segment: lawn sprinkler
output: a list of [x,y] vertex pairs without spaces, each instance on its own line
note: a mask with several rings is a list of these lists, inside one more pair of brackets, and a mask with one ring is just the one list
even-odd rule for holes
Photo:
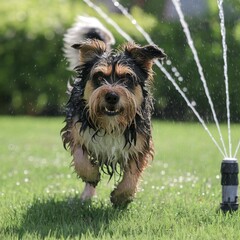
[[226,158],[222,161],[221,168],[221,177],[222,193],[222,197],[221,210],[224,212],[231,211],[229,212],[236,211],[238,208],[238,175],[239,171],[237,159],[235,158]]

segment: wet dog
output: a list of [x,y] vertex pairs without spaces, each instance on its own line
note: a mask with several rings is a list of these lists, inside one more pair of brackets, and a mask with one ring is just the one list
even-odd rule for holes
[[132,201],[136,193],[140,176],[154,155],[151,131],[151,116],[153,109],[153,98],[151,92],[153,81],[153,73],[152,66],[155,59],[161,59],[166,56],[161,49],[154,45],[140,46],[132,42],[125,43],[116,50],[111,49],[114,39],[111,33],[95,18],[79,17],[74,26],[68,30],[65,36],[65,54],[70,63],[70,68],[75,69],[77,74],[73,84],[68,90],[70,98],[66,106],[66,124],[61,132],[65,148],[69,147],[73,156],[73,165],[77,174],[85,183],[85,188],[81,196],[82,200],[91,199],[96,193],[96,187],[100,179],[100,172],[105,172],[111,176],[117,172],[121,177],[111,195],[111,201],[114,206],[125,206]]

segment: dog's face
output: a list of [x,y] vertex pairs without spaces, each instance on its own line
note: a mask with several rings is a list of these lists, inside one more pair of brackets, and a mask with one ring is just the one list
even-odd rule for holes
[[111,51],[107,51],[106,45],[102,41],[96,40],[88,40],[80,44],[75,44],[73,47],[80,50],[80,68],[83,73],[85,79],[82,79],[85,85],[84,90],[83,97],[89,112],[89,116],[91,121],[97,129],[104,129],[108,133],[114,133],[112,132],[122,133],[134,120],[136,114],[142,115],[142,105],[144,101],[145,95],[144,93],[149,93],[149,88],[151,84],[152,76],[152,66],[154,58],[163,58],[165,56],[161,49],[155,46],[150,46],[140,47],[133,43],[129,43],[123,46],[122,49],[116,52]]

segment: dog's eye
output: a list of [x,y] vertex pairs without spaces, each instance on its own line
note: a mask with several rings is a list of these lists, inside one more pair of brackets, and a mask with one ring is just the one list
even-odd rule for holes
[[95,79],[101,81],[103,78],[103,73],[102,72],[98,72],[94,74],[93,77]]
[[97,72],[99,73],[95,73],[93,76],[93,80],[95,87],[97,87],[101,86],[104,81],[105,78],[102,72]]
[[95,78],[99,81],[103,81],[106,77],[102,72],[98,72],[97,74],[96,72]]
[[123,78],[122,76],[119,81],[127,88],[130,90],[133,90],[134,88],[137,84],[135,80],[130,74],[126,74]]

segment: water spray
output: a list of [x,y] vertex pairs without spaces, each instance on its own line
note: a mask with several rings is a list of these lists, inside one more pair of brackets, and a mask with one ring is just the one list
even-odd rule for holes
[[219,9],[220,25],[221,32],[222,38],[223,56],[224,66],[224,78],[226,94],[226,102],[227,118],[228,132],[229,150],[230,157],[232,157],[232,149],[231,136],[230,117],[230,108],[229,89],[228,72],[227,55],[227,51],[226,36],[226,32],[224,15],[223,4],[223,0],[217,0],[217,4]]
[[238,162],[236,158],[226,158],[222,161],[221,168],[221,175],[222,195],[222,202],[220,206],[220,207],[223,212],[231,211],[229,212],[236,211],[238,208],[238,175],[239,171]]
[[233,158],[232,157],[231,129],[230,126],[230,104],[229,95],[228,76],[227,72],[228,68],[227,61],[227,55],[226,32],[224,20],[223,0],[217,0],[218,7],[219,9],[220,25],[222,40],[223,51],[224,69],[224,73],[226,93],[226,103],[228,126],[229,154],[230,157],[226,157],[227,156],[227,152],[218,121],[215,111],[213,103],[211,99],[202,67],[199,60],[198,55],[193,42],[188,25],[185,20],[181,7],[179,0],[172,0],[172,1],[179,16],[180,22],[182,26],[188,42],[190,48],[194,56],[194,59],[197,65],[200,77],[204,87],[205,93],[208,99],[212,112],[219,134],[222,144],[225,155],[225,157],[221,164],[221,171],[222,179],[221,177],[222,193],[222,197],[221,210],[225,212],[228,211],[236,211],[238,208],[238,164],[236,156],[239,146],[237,147],[236,152]]

